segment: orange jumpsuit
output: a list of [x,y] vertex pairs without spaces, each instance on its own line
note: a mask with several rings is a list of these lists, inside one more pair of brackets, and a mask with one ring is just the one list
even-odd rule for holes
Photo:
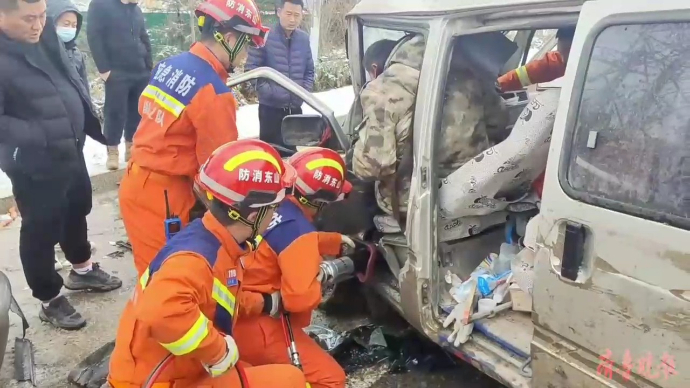
[[[243,277],[242,262],[250,256],[241,257],[245,252],[221,224],[207,212],[202,219],[192,222],[164,247],[144,273],[122,315],[111,359],[108,380],[113,388],[140,388],[159,362],[172,353],[176,358],[157,380],[154,388],[181,388],[204,387],[241,388],[236,367],[217,378],[211,378],[201,364],[212,365],[220,361],[227,349],[223,335],[231,335],[238,311],[238,305],[246,304],[241,313],[250,316],[263,308],[263,297],[259,294],[242,295],[239,290]],[[290,365],[268,365],[243,368],[250,388],[304,388],[306,383],[303,373]]]
[[122,219],[133,250],[135,264],[139,277],[166,242],[164,223],[166,216],[164,191],[167,190],[170,212],[180,218],[184,226],[188,223],[190,211],[196,202],[192,191],[194,175],[215,149],[228,142],[237,140],[236,115],[236,102],[230,90],[225,84],[228,74],[216,57],[202,43],[196,43],[189,51],[162,61],[155,68],[150,82],[140,98],[139,109],[142,119],[133,140],[131,160],[120,186],[119,197]]
[[[243,289],[268,294],[280,290],[284,309],[290,313],[297,348],[306,378],[312,388],[344,388],[346,380],[345,373],[338,363],[301,329],[310,324],[312,313],[321,302],[322,295],[321,284],[316,279],[322,259],[322,255],[338,255],[341,249],[341,236],[337,233],[316,232],[310,218],[304,212],[296,200],[290,195],[275,212],[271,223],[255,255],[249,260],[245,261],[245,266]],[[290,363],[281,320],[266,315],[253,317],[245,316],[242,312],[235,329],[235,339],[239,349],[241,359],[253,365],[286,364]]]
[[498,78],[499,87],[503,92],[523,89],[528,86],[537,83],[549,82],[554,80],[563,76],[565,72],[566,65],[560,53],[556,51],[548,52],[542,59],[533,61],[517,69],[511,71]]

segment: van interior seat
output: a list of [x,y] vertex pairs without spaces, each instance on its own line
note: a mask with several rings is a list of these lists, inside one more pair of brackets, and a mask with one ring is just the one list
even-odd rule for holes
[[[530,195],[530,188],[533,181],[545,170],[553,124],[560,94],[560,89],[549,89],[531,96],[530,102],[520,101],[508,102],[509,111],[514,112],[521,111],[509,136],[502,142],[486,150],[443,179],[439,192],[440,217],[438,225],[439,241],[446,242],[461,239],[478,234],[494,226],[505,223],[507,216],[505,209],[511,202],[525,200],[536,201],[535,197]],[[385,234],[401,234],[402,232],[395,218],[389,215],[376,215],[373,222],[379,231]]]

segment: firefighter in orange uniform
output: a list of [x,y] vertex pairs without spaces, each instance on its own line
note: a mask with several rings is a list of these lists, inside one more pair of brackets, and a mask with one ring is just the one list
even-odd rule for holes
[[216,148],[230,141],[237,140],[236,115],[237,104],[230,89],[225,85],[229,69],[246,59],[246,45],[262,46],[267,29],[262,26],[259,13],[252,0],[206,0],[196,9],[202,40],[194,44],[189,51],[161,61],[154,69],[151,80],[140,98],[139,107],[142,119],[133,141],[131,160],[120,186],[119,199],[122,218],[131,244],[136,268],[140,276],[166,241],[165,226],[166,213],[165,194],[166,190],[171,215],[179,216],[183,226],[189,222],[189,215],[196,202],[192,191],[193,179],[200,166]]
[[541,59],[533,61],[515,70],[513,70],[498,78],[498,87],[503,92],[519,90],[536,83],[543,83],[552,81],[563,76],[565,71],[566,66],[575,30],[574,26],[560,29],[556,32],[558,41],[557,51],[548,53]]
[[351,184],[345,180],[346,168],[342,158],[333,150],[316,147],[301,151],[292,156],[288,162],[296,171],[296,179],[293,191],[274,213],[272,221],[251,261],[246,262],[243,289],[265,294],[267,301],[265,315],[250,317],[240,316],[235,330],[237,343],[242,359],[254,365],[289,363],[277,296],[280,295],[283,310],[290,313],[297,348],[306,378],[312,388],[345,388],[345,373],[335,360],[301,329],[310,324],[312,313],[321,302],[322,294],[319,273],[323,255],[339,255],[343,243],[354,247],[351,239],[338,233],[317,232],[312,223],[313,218],[324,204],[342,199],[351,191]]
[[[254,253],[245,254],[245,245],[265,230],[271,221],[273,212],[285,196],[285,189],[294,185],[294,170],[283,163],[277,151],[260,140],[241,140],[227,144],[216,150],[202,167],[195,181],[194,192],[209,210],[203,217],[192,222],[166,244],[146,269],[122,315],[110,364],[109,384],[114,388],[140,388],[163,360],[173,356],[172,362],[156,378],[153,388],[242,388],[304,388],[306,383],[303,373],[292,365],[270,365],[251,367],[238,362],[238,350],[232,335],[239,304],[248,300],[238,296],[243,279],[243,262]],[[260,296],[256,301],[260,305],[256,310],[263,309],[263,300]]]

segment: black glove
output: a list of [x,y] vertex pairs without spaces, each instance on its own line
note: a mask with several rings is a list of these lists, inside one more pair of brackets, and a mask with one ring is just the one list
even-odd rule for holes
[[271,294],[262,294],[264,299],[264,306],[262,312],[264,314],[276,318],[278,317],[282,306],[281,300],[281,296],[279,290]]

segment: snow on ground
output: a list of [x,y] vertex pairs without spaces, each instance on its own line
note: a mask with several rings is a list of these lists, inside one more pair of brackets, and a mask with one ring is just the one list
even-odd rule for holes
[[[354,100],[354,92],[352,86],[341,88],[314,94],[318,98],[334,111],[336,118],[347,114]],[[258,105],[247,105],[239,108],[237,115],[238,130],[240,138],[249,138],[258,137],[259,133]],[[93,176],[107,172],[105,165],[107,157],[105,147],[87,137],[84,151],[87,162],[87,167],[90,175]],[[3,173],[0,172],[0,198],[8,197],[12,195],[11,184],[8,177]],[[120,147],[121,168],[125,167],[124,158],[124,143]],[[312,108],[304,104],[303,109],[304,113],[316,113]]]

